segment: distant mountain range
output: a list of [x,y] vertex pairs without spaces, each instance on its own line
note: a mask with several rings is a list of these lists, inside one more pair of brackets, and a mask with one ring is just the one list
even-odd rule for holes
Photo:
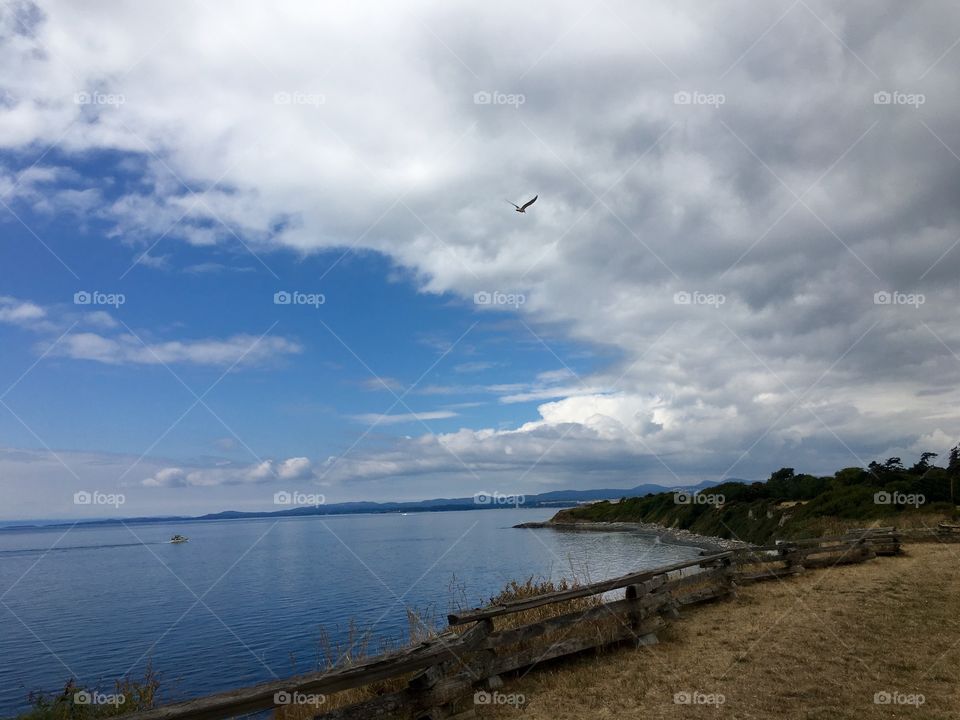
[[[579,490],[559,490],[530,495],[513,496],[496,493],[456,498],[442,498],[418,501],[398,502],[372,502],[366,501],[331,503],[314,506],[299,506],[276,511],[226,511],[198,516],[167,516],[157,517],[111,518],[83,521],[77,524],[88,525],[110,525],[122,523],[155,523],[173,521],[192,521],[276,517],[288,517],[367,513],[430,512],[503,509],[507,508],[568,507],[586,502],[643,496],[652,493],[660,493],[676,488],[695,491],[714,486],[722,481],[704,481],[695,485],[664,486],[652,484],[644,484],[631,488]],[[59,520],[10,523],[0,529],[12,529],[25,527],[69,525],[74,523]],[[738,481],[735,479],[727,479],[722,482]]]

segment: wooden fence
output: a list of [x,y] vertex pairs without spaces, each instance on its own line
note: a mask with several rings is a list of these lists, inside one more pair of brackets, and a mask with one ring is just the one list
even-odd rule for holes
[[937,527],[904,529],[899,531],[900,537],[912,541],[960,542],[960,525],[941,522]]
[[[701,554],[698,558],[599,582],[449,615],[449,629],[418,645],[348,667],[266,683],[162,707],[130,716],[134,720],[216,720],[258,711],[275,710],[289,702],[392,681],[395,689],[345,707],[324,711],[322,701],[311,715],[326,720],[358,720],[372,718],[402,718],[429,719],[473,717],[474,692],[495,690],[503,684],[499,676],[555,659],[626,642],[642,645],[656,642],[656,632],[665,626],[667,618],[676,617],[681,607],[732,596],[740,584],[780,578],[811,568],[864,561],[879,555],[899,554],[902,534],[893,528],[855,530],[841,536],[789,541],[767,546]],[[310,716],[301,707],[296,717]]]

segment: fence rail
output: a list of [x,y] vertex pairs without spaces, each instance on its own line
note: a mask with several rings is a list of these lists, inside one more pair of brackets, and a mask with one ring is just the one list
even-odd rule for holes
[[[472,717],[472,709],[457,708],[476,689],[497,689],[502,674],[520,670],[549,660],[630,641],[639,645],[656,643],[656,632],[665,625],[665,617],[676,617],[680,608],[734,595],[739,584],[782,578],[812,568],[869,560],[875,556],[899,554],[904,533],[892,527],[855,530],[841,536],[793,540],[770,545],[719,552],[704,552],[697,558],[578,587],[448,615],[449,629],[414,647],[344,668],[266,683],[162,707],[130,716],[132,720],[214,720],[281,707],[284,698],[307,694],[324,695],[389,681],[400,682],[403,687],[362,702],[325,712],[318,708],[314,717],[325,720],[354,720],[397,717],[430,718]],[[960,537],[960,526],[935,531]],[[624,590],[623,598],[611,599],[603,596],[615,590]],[[534,622],[523,614],[538,609]],[[547,609],[554,614],[539,618]]]

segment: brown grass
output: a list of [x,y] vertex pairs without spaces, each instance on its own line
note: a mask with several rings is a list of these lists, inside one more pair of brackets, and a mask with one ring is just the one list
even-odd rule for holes
[[[513,628],[542,621],[556,616],[587,609],[601,604],[600,596],[591,596],[552,604],[496,618],[494,622],[495,631]],[[545,580],[536,581],[531,577],[523,583],[513,581],[487,603],[489,605],[497,605],[531,598],[548,593],[570,590],[580,587],[580,583],[563,580],[556,582]]]
[[[343,639],[337,641],[326,628],[321,628],[318,643],[318,670],[324,671],[350,667],[368,660],[377,655],[384,654],[417,644],[436,634],[431,624],[424,616],[408,608],[407,615],[409,643],[402,643],[386,641],[374,635],[375,628],[361,628],[353,620],[349,623]],[[281,706],[274,711],[274,719],[279,720],[306,720],[321,712],[326,712],[374,698],[380,695],[397,691],[404,687],[410,675],[324,696],[318,702]]]
[[852,528],[878,527],[895,525],[899,530],[922,528],[932,529],[937,527],[938,523],[950,520],[949,516],[943,513],[931,513],[917,511],[900,513],[895,519],[891,518],[871,521],[844,519],[828,516],[812,519],[805,525],[802,537],[826,537],[840,535],[845,533]]
[[[540,622],[558,616],[587,610],[602,604],[602,596],[596,595],[543,606],[499,617],[494,619],[494,632],[502,631]],[[536,582],[531,578],[524,583],[511,582],[502,592],[490,599],[490,605],[530,598],[547,593],[577,588],[580,583],[563,580],[559,582],[543,581]],[[521,650],[541,648],[545,651],[558,641],[570,635],[568,628],[546,633],[530,641],[521,644],[505,645],[498,648],[498,654],[508,655]],[[599,637],[612,636],[622,621],[613,616],[605,618],[596,619],[578,626],[577,633],[581,635],[585,632]]]
[[[960,717],[960,545],[910,544],[904,556],[878,558],[866,563],[808,572],[783,581],[770,581],[740,588],[738,599],[689,609],[661,635],[661,644],[641,649],[624,648],[607,654],[545,667],[507,683],[501,692],[522,694],[526,701],[522,710],[509,705],[476,707],[478,718],[538,720],[702,718],[838,720],[903,717],[925,720]],[[726,700],[719,706],[674,704],[674,693],[693,692],[722,694]],[[923,706],[874,704],[874,694],[884,691],[924,695]]]

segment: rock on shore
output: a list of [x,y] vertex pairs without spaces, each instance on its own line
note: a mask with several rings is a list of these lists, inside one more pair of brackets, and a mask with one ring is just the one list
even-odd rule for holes
[[655,523],[625,522],[591,522],[559,523],[550,520],[543,522],[527,522],[514,526],[515,528],[538,529],[547,528],[560,531],[630,532],[649,537],[657,537],[665,543],[700,547],[707,550],[723,550],[750,547],[749,543],[741,541],[697,534],[684,529],[664,527]]

